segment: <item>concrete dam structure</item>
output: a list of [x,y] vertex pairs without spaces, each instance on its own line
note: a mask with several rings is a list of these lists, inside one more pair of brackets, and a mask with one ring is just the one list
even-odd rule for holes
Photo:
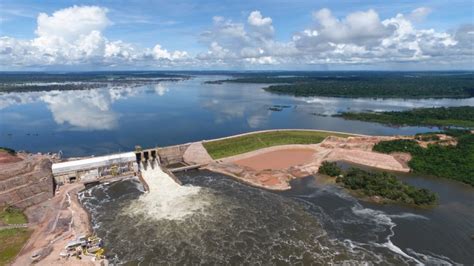
[[213,159],[201,155],[204,154],[208,156],[204,149],[200,143],[188,143],[186,144],[164,147],[159,147],[148,149],[142,149],[138,146],[135,152],[130,152],[100,156],[54,163],[51,168],[56,184],[61,185],[61,184],[78,182],[87,183],[101,182],[113,178],[117,178],[135,176],[142,177],[142,172],[149,170],[148,167],[159,167],[173,179],[176,183],[180,184],[179,180],[173,176],[172,172],[184,171],[199,168]]

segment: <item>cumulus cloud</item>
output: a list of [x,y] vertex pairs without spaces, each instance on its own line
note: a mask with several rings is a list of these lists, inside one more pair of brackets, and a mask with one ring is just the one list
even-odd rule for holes
[[420,7],[415,9],[410,13],[409,17],[410,19],[416,22],[419,22],[425,19],[432,11],[432,9],[427,7]]
[[187,52],[183,51],[178,51],[170,52],[167,50],[162,48],[161,45],[157,44],[153,49],[153,57],[158,60],[160,59],[175,60],[183,59],[187,57],[189,57],[188,56]]
[[286,43],[274,41],[274,30],[272,18],[263,16],[260,11],[255,10],[248,15],[246,23],[237,23],[219,16],[213,18],[213,27],[200,35],[200,41],[208,46],[208,51],[197,54],[197,59],[207,62],[222,64],[237,65],[249,64],[252,65],[272,65],[279,64],[286,56],[297,53],[291,42]]
[[[301,53],[305,55],[306,59],[313,63],[354,64],[372,64],[398,62],[423,62],[435,60],[445,60],[446,51],[455,51],[458,43],[454,36],[445,32],[438,32],[433,29],[423,30],[416,29],[412,23],[411,19],[402,14],[398,14],[394,17],[382,20],[374,10],[360,11],[348,14],[345,18],[339,19],[333,16],[330,10],[324,9],[312,13],[316,23],[310,28],[296,34],[293,38],[295,45]],[[419,15],[429,13],[427,9],[418,9],[411,13],[410,17],[415,13]]]
[[75,6],[59,10],[49,15],[44,13],[39,14],[37,19],[36,38],[29,40],[22,40],[6,36],[0,37],[0,62],[4,65],[21,68],[40,66],[74,66],[81,65],[99,67],[109,67],[113,66],[138,68],[142,67],[149,68],[172,67],[176,68],[227,67],[257,67],[261,65],[265,68],[318,64],[323,65],[344,65],[361,64],[374,66],[381,64],[397,64],[405,62],[412,64],[423,64],[428,67],[438,65],[453,66],[472,66],[473,56],[473,24],[467,24],[451,31],[441,31],[433,29],[417,29],[418,23],[427,17],[433,11],[428,7],[420,7],[406,14],[397,14],[392,17],[381,18],[375,9],[371,9],[352,12],[341,17],[335,16],[331,10],[325,8],[312,12],[313,21],[309,21],[307,27],[296,31],[287,41],[275,40],[274,20],[259,10],[249,12],[244,21],[234,21],[221,16],[213,16],[210,28],[199,34],[198,42],[208,48],[193,55],[185,51],[172,50],[159,44],[149,48],[142,48],[121,40],[110,40],[104,36],[104,30],[114,24],[107,16],[108,9],[96,6]]
[[37,28],[35,32],[39,37],[55,37],[62,38],[68,41],[76,40],[78,37],[90,34],[91,32],[104,30],[111,23],[107,17],[108,9],[95,6],[73,6],[73,7],[62,9],[55,12],[50,16],[45,13],[39,13],[37,20]]
[[185,60],[189,55],[183,51],[168,51],[157,44],[151,49],[143,49],[120,40],[112,41],[103,36],[103,31],[112,24],[107,15],[108,10],[102,7],[94,6],[75,6],[59,10],[50,15],[41,12],[37,18],[37,27],[35,31],[37,37],[31,40],[20,40],[5,36],[0,38],[0,61],[17,67],[40,66],[81,65],[108,66],[124,65],[139,66],[166,66],[177,60]]

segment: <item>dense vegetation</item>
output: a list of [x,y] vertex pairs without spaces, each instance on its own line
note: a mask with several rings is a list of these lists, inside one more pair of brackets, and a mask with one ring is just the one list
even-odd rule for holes
[[298,96],[352,97],[353,98],[361,97],[394,98],[461,98],[474,97],[474,73],[470,72],[319,72],[311,72],[300,74],[296,73],[283,75],[283,73],[274,74],[264,73],[242,76],[232,79],[213,81],[209,83],[235,82],[236,83],[254,83],[275,84],[264,89],[270,92]]
[[0,73],[0,92],[44,91],[59,90],[70,90],[91,89],[112,86],[122,86],[126,84],[130,86],[138,86],[150,84],[154,84],[161,81],[176,81],[184,78],[188,78],[188,76],[177,74],[157,72],[128,72],[85,72],[63,73],[22,72],[6,72]]
[[279,145],[292,144],[309,144],[318,143],[324,140],[328,136],[332,135],[345,137],[349,135],[337,134],[328,132],[310,131],[303,131],[293,130],[291,131],[274,131],[257,133],[208,142],[204,142],[204,146],[213,159],[218,159],[256,150],[267,147]]
[[358,168],[351,168],[344,175],[337,177],[336,182],[341,183],[345,188],[359,192],[366,196],[372,197],[373,196],[379,196],[388,200],[406,204],[412,204],[421,206],[432,205],[436,202],[437,198],[436,194],[426,189],[422,188],[420,189],[402,182],[393,175],[386,172],[379,173],[377,172],[368,172]]
[[354,113],[350,112],[343,113],[337,116],[343,117],[345,119],[366,121],[394,125],[416,125],[448,127],[452,126],[470,128],[474,128],[474,106],[464,106],[460,107],[451,107],[429,108],[419,108],[405,111],[373,112]]
[[455,146],[449,146],[437,144],[431,144],[426,148],[421,148],[415,140],[401,140],[383,141],[374,146],[373,150],[384,153],[399,152],[407,152],[411,154],[413,158],[409,161],[409,165],[413,172],[447,178],[457,180],[474,186],[474,135],[467,131],[449,131],[446,133],[456,137],[458,144]]
[[332,162],[324,161],[321,165],[318,170],[318,173],[334,177],[336,177],[342,174],[342,170],[338,167],[336,162]]

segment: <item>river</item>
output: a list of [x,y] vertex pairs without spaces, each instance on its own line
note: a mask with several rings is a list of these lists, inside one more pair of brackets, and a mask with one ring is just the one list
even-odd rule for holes
[[[14,149],[35,152],[62,152],[65,157],[107,154],[116,152],[133,150],[136,144],[145,147],[164,146],[220,137],[257,130],[281,128],[306,128],[378,135],[407,134],[437,130],[436,128],[416,127],[390,127],[374,123],[344,120],[329,115],[344,111],[383,110],[402,110],[419,107],[474,105],[474,98],[462,99],[352,99],[317,97],[295,97],[272,94],[260,89],[266,85],[258,84],[204,84],[205,81],[227,78],[223,76],[197,76],[190,79],[177,82],[162,82],[146,86],[133,87],[126,84],[95,89],[68,91],[45,91],[14,93],[0,93],[0,144]],[[289,105],[280,112],[268,110],[272,105]]]
[[[454,263],[473,264],[474,240],[470,239],[474,232],[474,188],[448,180],[410,175],[398,175],[406,182],[431,189],[439,195],[439,205],[431,209],[417,209],[395,205],[379,205],[359,201],[335,185],[328,184],[319,176],[295,180],[290,191],[276,193],[250,187],[220,174],[194,171],[178,175],[186,188],[177,188],[169,184],[161,184],[161,195],[146,195],[138,180],[132,179],[95,186],[80,193],[81,201],[90,213],[95,232],[105,240],[108,256],[113,263],[134,264],[313,264],[370,262],[384,264],[447,264]],[[133,150],[136,144],[144,147],[161,146],[226,136],[255,130],[279,128],[308,128],[378,135],[407,134],[437,130],[437,128],[415,127],[390,127],[373,123],[346,120],[329,116],[342,111],[385,110],[402,110],[419,107],[474,105],[474,99],[347,99],[316,97],[295,97],[271,94],[262,90],[263,84],[204,84],[205,81],[226,78],[221,76],[198,76],[178,82],[164,82],[137,87],[119,86],[73,91],[43,91],[0,94],[0,146],[35,152],[62,152],[64,156],[96,155]],[[268,110],[272,105],[289,105],[281,111]],[[184,208],[177,209],[172,202],[185,202]]]
[[[134,179],[96,186],[81,193],[81,201],[91,214],[95,232],[105,240],[109,256],[114,263],[135,264],[233,264],[298,264],[359,263],[368,262],[384,264],[449,264],[454,263],[473,264],[474,241],[470,238],[474,228],[474,188],[447,180],[420,177],[404,174],[400,176],[405,182],[421,185],[437,192],[440,198],[438,207],[430,209],[419,209],[394,205],[378,205],[359,201],[337,186],[328,183],[320,176],[313,176],[293,181],[291,190],[277,193],[250,187],[223,175],[205,171],[193,171],[178,175],[188,194],[170,192],[170,186],[164,184],[158,192],[171,195],[179,194],[178,202],[184,202],[183,197],[189,197],[185,205],[192,213],[177,207],[176,211],[160,207],[161,212],[157,213],[154,206],[170,201],[157,199],[155,204],[140,204],[147,195],[138,181]],[[184,217],[175,213],[188,213]]]

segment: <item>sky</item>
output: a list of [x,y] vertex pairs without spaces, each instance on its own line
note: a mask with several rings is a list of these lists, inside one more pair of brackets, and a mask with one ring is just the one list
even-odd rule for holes
[[327,1],[283,0],[235,1],[222,0],[216,1],[137,1],[41,1],[1,0],[0,5],[0,70],[237,70],[451,70],[474,69],[474,2],[454,0],[446,1],[373,1],[365,0]]

